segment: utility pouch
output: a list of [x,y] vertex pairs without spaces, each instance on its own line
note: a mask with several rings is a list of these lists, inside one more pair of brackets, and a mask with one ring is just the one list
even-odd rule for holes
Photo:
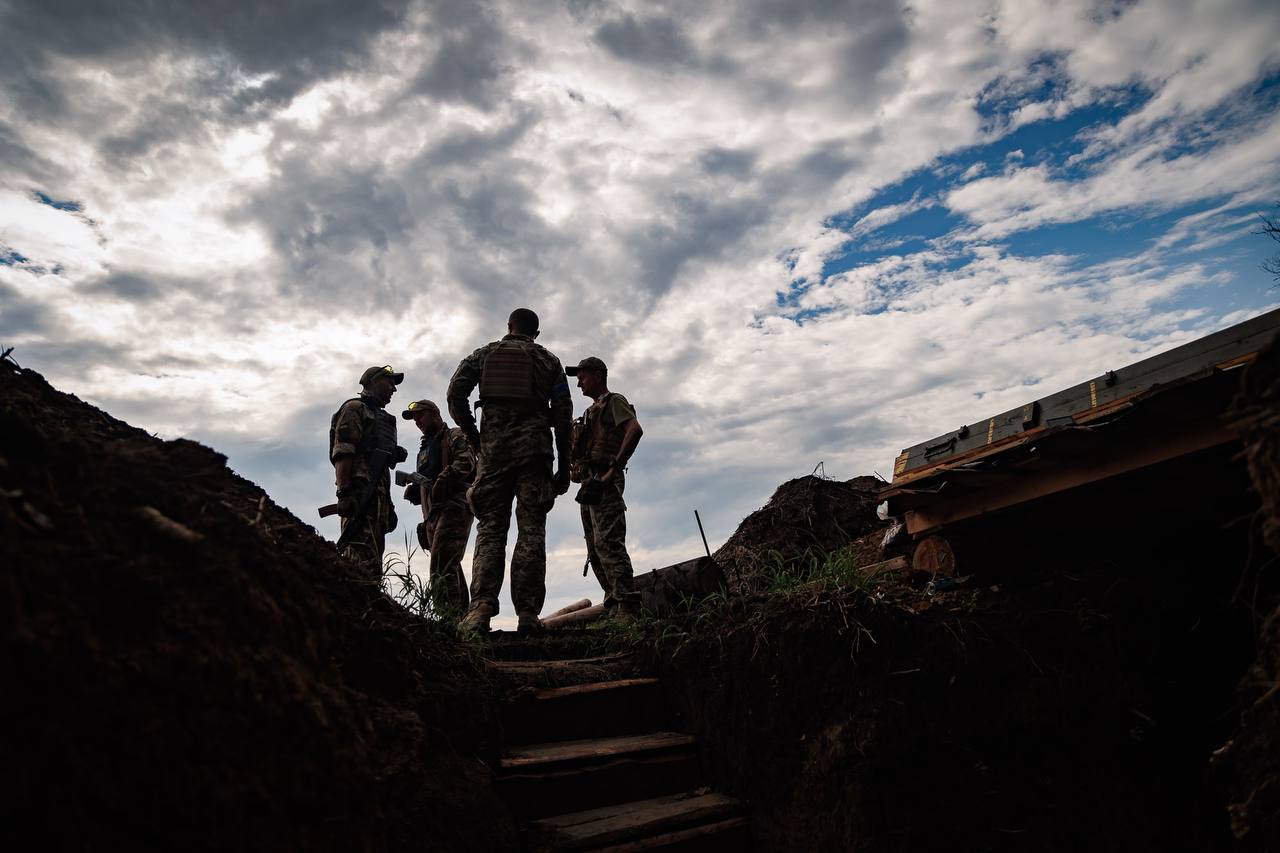
[[583,482],[575,498],[578,503],[584,506],[592,506],[599,505],[603,498],[605,483],[593,477]]

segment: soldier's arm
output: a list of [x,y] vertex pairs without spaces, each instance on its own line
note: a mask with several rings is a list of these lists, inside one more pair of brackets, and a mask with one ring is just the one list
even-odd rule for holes
[[474,468],[474,459],[470,443],[464,435],[449,431],[451,462],[449,472],[451,476],[462,482],[466,481],[470,476]]
[[559,360],[554,359],[554,378],[550,393],[550,401],[551,421],[555,439],[558,466],[567,468],[570,452],[573,407],[567,377]]
[[643,433],[642,429],[637,418],[633,415],[624,422],[623,428],[624,432],[618,453],[614,458],[609,468],[600,478],[603,482],[610,482],[616,474],[624,469],[635,450]]
[[341,410],[335,425],[334,442],[330,455],[335,468],[335,478],[337,490],[349,489],[354,475],[355,455],[363,437],[364,425],[357,408],[360,404],[356,402],[348,402]]
[[482,347],[463,360],[458,366],[450,380],[446,394],[447,406],[450,417],[467,436],[474,437],[478,434],[476,421],[469,402],[470,394],[479,382],[482,368],[485,349]]

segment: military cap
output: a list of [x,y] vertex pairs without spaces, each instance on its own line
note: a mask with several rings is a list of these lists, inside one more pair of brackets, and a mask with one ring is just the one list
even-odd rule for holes
[[425,399],[410,402],[402,414],[402,419],[411,420],[418,414],[425,410],[435,411],[439,415],[439,407],[432,401]]
[[599,358],[594,356],[584,358],[575,366],[570,366],[565,368],[565,373],[570,376],[575,376],[584,371],[595,371],[603,373],[607,373],[607,368],[604,362]]
[[366,386],[380,376],[385,375],[390,377],[394,384],[398,385],[404,381],[404,373],[394,371],[390,365],[368,367],[362,374],[360,378],[360,385]]

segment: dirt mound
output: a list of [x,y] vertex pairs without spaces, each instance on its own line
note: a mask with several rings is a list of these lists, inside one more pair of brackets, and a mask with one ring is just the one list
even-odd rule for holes
[[885,525],[876,515],[877,493],[887,485],[877,477],[863,476],[846,481],[829,480],[815,476],[804,476],[781,484],[764,507],[750,514],[713,557],[725,570],[730,583],[745,588],[751,585],[751,578],[779,560],[785,561],[812,551],[827,553],[844,547]]
[[[1257,850],[1280,849],[1280,606],[1263,612],[1257,645],[1259,657],[1239,684],[1239,701],[1243,710],[1242,729],[1216,757],[1228,775],[1232,803],[1229,807],[1234,834]],[[1273,343],[1247,368],[1235,406],[1235,419],[1242,432],[1251,481],[1263,505],[1258,516],[1265,541],[1271,549],[1280,553],[1280,345]]]
[[498,718],[470,652],[438,627],[413,617],[356,576],[355,569],[309,527],[226,467],[224,457],[190,440],[161,441],[49,386],[38,374],[2,364],[0,372],[0,622],[4,635],[3,765],[7,811],[47,850],[120,846],[178,849],[403,849],[430,839],[433,849],[501,849],[514,847],[514,834],[475,754],[488,751]]

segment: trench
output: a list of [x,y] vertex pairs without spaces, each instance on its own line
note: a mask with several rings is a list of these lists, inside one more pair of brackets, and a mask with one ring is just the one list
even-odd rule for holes
[[1234,849],[1223,779],[1212,755],[1241,725],[1236,686],[1257,655],[1257,601],[1276,591],[1260,568],[1271,558],[1258,536],[1257,506],[1236,448],[1204,453],[955,530],[957,559],[971,581],[922,614],[884,606],[841,607],[820,601],[653,652],[652,664],[682,729],[695,733],[707,775],[749,805],[756,849],[929,850]]

